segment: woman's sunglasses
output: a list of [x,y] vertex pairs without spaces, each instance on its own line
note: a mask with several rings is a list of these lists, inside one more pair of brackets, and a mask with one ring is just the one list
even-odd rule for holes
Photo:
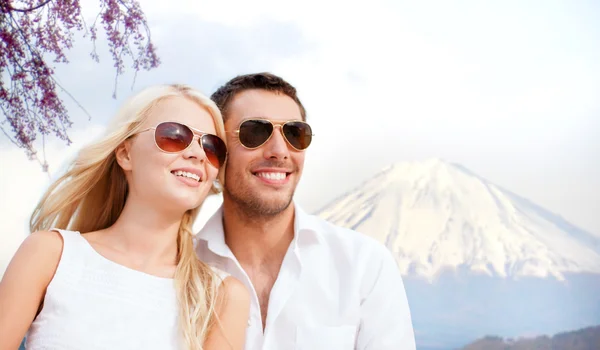
[[281,127],[281,132],[284,138],[290,146],[299,151],[307,149],[311,143],[313,134],[310,125],[302,121],[291,121],[275,124],[269,120],[263,119],[250,119],[242,122],[237,130],[233,131],[238,134],[240,143],[247,149],[254,149],[259,147],[266,143],[272,136],[276,126]]
[[222,139],[215,135],[206,133],[183,124],[175,122],[163,122],[154,127],[148,128],[141,131],[139,133],[154,129],[154,138],[156,146],[162,151],[168,153],[176,153],[181,152],[187,149],[198,136],[199,143],[205,154],[209,162],[218,169],[225,164],[227,153],[227,149],[226,145]]

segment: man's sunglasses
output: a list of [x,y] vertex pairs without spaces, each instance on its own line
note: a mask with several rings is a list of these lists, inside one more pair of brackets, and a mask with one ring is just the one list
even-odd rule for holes
[[218,169],[225,164],[227,153],[227,147],[223,140],[216,135],[205,133],[199,130],[177,122],[163,122],[154,127],[150,127],[139,132],[139,133],[154,129],[154,138],[156,146],[162,151],[168,153],[176,153],[184,151],[189,147],[198,136],[199,143],[205,154],[209,162]]
[[284,138],[290,146],[299,151],[307,149],[311,143],[313,134],[310,125],[302,121],[290,121],[277,124],[265,119],[250,119],[242,122],[237,130],[233,131],[238,134],[240,143],[247,149],[255,149],[266,143],[272,136],[276,126],[281,127],[281,132]]

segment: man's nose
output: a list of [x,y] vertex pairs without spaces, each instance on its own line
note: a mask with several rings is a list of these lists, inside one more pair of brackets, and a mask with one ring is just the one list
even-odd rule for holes
[[290,151],[287,143],[282,134],[280,126],[276,126],[273,131],[273,134],[269,140],[265,145],[265,149],[264,154],[265,158],[270,159],[285,159],[289,158],[289,153]]

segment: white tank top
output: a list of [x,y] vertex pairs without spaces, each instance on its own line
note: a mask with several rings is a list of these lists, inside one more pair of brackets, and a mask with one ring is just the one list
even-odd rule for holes
[[[55,274],[46,291],[43,308],[32,324],[27,334],[26,349],[31,350],[51,349],[55,350],[134,349],[157,349],[166,350],[183,348],[178,321],[178,303],[173,279],[158,277],[125,267],[102,256],[77,232],[62,230],[54,230],[61,234],[64,242],[62,255]],[[224,271],[214,269],[218,276],[223,279],[228,276]]]

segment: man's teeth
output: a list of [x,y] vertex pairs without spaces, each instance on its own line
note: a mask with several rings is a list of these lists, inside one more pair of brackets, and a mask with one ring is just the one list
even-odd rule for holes
[[256,175],[270,180],[284,180],[286,177],[286,173],[276,172],[260,172]]
[[200,177],[197,175],[189,172],[183,171],[174,171],[173,174],[177,176],[181,176],[191,178],[199,182],[200,181]]

